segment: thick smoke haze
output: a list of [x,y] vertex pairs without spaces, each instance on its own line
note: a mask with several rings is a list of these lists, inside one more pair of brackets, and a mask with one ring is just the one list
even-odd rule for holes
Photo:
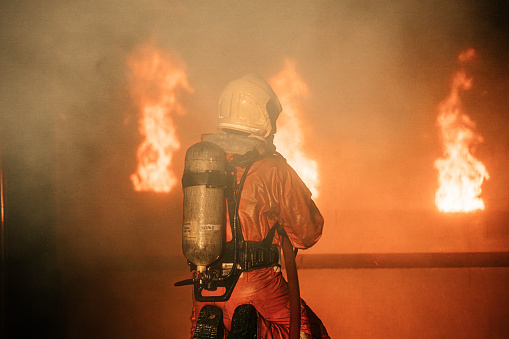
[[[507,59],[508,53],[507,2],[483,3],[460,1],[442,3],[413,1],[385,2],[354,1],[338,2],[262,2],[252,3],[222,2],[213,4],[154,1],[141,6],[134,2],[103,1],[99,2],[18,2],[2,5],[2,71],[3,151],[5,158],[14,153],[23,166],[42,170],[41,177],[26,177],[26,181],[44,181],[49,174],[55,182],[59,209],[57,217],[71,213],[74,225],[103,222],[94,210],[105,195],[111,195],[111,204],[103,213],[109,214],[111,209],[126,208],[121,201],[131,195],[128,178],[135,167],[135,149],[140,139],[137,130],[138,111],[129,95],[127,57],[142,45],[151,44],[171,54],[185,67],[189,81],[195,92],[181,97],[189,113],[176,119],[183,150],[195,142],[215,124],[217,96],[227,82],[251,71],[269,77],[279,71],[288,57],[296,61],[297,70],[309,87],[311,94],[301,102],[306,136],[305,150],[319,162],[323,193],[318,202],[331,228],[336,227],[336,219],[350,210],[433,210],[433,195],[437,184],[433,161],[441,153],[435,121],[437,104],[447,96],[451,75],[457,68],[456,56],[467,47],[476,48],[479,56],[467,71],[474,80],[474,89],[464,95],[466,112],[477,122],[477,130],[486,140],[477,150],[477,156],[486,163],[493,179],[485,185],[488,208],[506,210],[508,206],[507,147]],[[180,205],[179,194],[166,198],[170,204]],[[182,169],[182,151],[176,158],[176,170]],[[83,216],[68,211],[75,205]],[[126,221],[116,220],[112,224],[123,225]]]
[[[318,203],[327,219],[330,235],[341,224],[342,216],[353,210],[433,210],[433,195],[437,184],[433,162],[441,153],[435,121],[437,104],[447,96],[451,75],[457,68],[456,56],[467,47],[475,48],[479,55],[467,71],[474,80],[474,88],[464,95],[465,110],[477,124],[477,131],[486,139],[475,152],[485,162],[492,178],[485,186],[487,209],[507,210],[509,204],[507,166],[508,48],[507,3],[458,1],[442,3],[417,1],[383,2],[364,1],[220,3],[151,1],[142,6],[134,2],[117,1],[85,2],[21,2],[2,4],[2,145],[4,158],[14,157],[22,167],[29,167],[38,175],[24,178],[28,190],[31,182],[54,181],[57,204],[58,234],[76,235],[73,228],[96,231],[89,223],[124,231],[125,223],[134,225],[133,214],[105,221],[144,196],[132,194],[128,177],[135,167],[135,150],[140,139],[137,129],[138,110],[129,95],[127,58],[140,46],[151,44],[171,54],[187,70],[189,82],[196,92],[180,97],[189,114],[175,118],[183,150],[176,156],[177,177],[182,167],[184,150],[215,125],[217,96],[227,82],[251,71],[269,77],[279,71],[288,57],[295,61],[297,70],[309,87],[309,96],[301,101],[306,140],[303,148],[320,163],[321,193]],[[156,198],[179,210],[180,192]],[[321,251],[334,251],[331,235],[332,242]],[[112,239],[107,238],[103,245],[107,247]]]
[[[14,239],[23,238],[19,246],[7,238],[8,255],[31,267],[40,264],[32,261],[27,249],[34,245],[35,253],[52,253],[47,261],[61,268],[112,266],[177,267],[186,279],[187,267],[180,250],[182,198],[180,187],[168,194],[134,193],[129,177],[136,169],[136,149],[142,139],[138,132],[139,112],[130,95],[128,59],[140,46],[153,45],[170,54],[185,70],[194,93],[181,93],[180,99],[188,114],[174,117],[182,147],[175,159],[176,176],[180,178],[186,148],[199,140],[202,133],[215,132],[217,100],[223,87],[230,81],[252,71],[268,79],[282,69],[287,58],[295,61],[297,71],[307,85],[310,93],[301,102],[306,154],[318,162],[321,186],[317,204],[326,218],[323,239],[307,253],[344,253],[446,251],[507,251],[509,247],[506,226],[509,209],[509,9],[508,1],[210,1],[126,1],[104,0],[100,1],[3,1],[0,6],[0,157],[6,188],[6,230]],[[482,187],[489,217],[480,212],[470,216],[441,216],[433,207],[438,175],[432,164],[442,153],[436,121],[438,104],[449,95],[451,75],[458,69],[457,54],[470,47],[476,49],[478,57],[466,66],[467,75],[473,79],[473,89],[462,94],[463,109],[476,123],[476,130],[485,140],[472,151],[486,166],[491,178]]]

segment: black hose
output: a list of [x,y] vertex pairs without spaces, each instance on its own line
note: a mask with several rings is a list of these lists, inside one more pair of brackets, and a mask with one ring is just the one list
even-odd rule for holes
[[293,252],[293,247],[287,235],[282,237],[282,248],[285,264],[287,274],[289,294],[290,304],[290,328],[289,339],[300,339],[301,312],[300,291],[297,271],[294,250]]

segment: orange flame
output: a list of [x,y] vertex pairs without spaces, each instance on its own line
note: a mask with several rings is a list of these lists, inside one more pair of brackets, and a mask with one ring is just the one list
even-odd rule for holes
[[318,187],[319,183],[317,162],[307,157],[303,150],[304,139],[302,129],[301,115],[296,104],[296,99],[307,94],[308,89],[306,84],[295,70],[295,62],[286,59],[285,68],[269,80],[275,92],[280,100],[283,110],[278,120],[277,132],[274,137],[274,143],[281,154],[285,156],[288,162],[295,170],[306,184],[315,198],[318,197]]
[[131,88],[132,94],[140,109],[139,132],[144,138],[137,151],[138,166],[136,172],[130,176],[134,189],[140,191],[169,192],[177,183],[177,178],[171,170],[173,155],[181,146],[177,136],[173,116],[177,114],[186,114],[178,99],[177,92],[180,88],[189,92],[193,90],[188,83],[186,74],[183,69],[175,65],[170,56],[154,47],[148,46],[135,53],[128,61],[132,75]]
[[[439,187],[435,195],[435,203],[440,212],[469,212],[477,210],[484,210],[484,202],[480,197],[482,184],[484,179],[490,179],[485,166],[478,160],[470,154],[470,147],[482,141],[482,137],[474,132],[475,124],[469,117],[462,112],[459,94],[460,90],[469,90],[472,85],[472,79],[467,78],[464,70],[459,70],[454,77],[451,92],[448,98],[439,105],[439,114],[437,120],[440,130],[444,150],[443,157],[436,160],[435,165],[439,172]],[[459,55],[458,60],[464,62],[471,60],[475,55],[475,49],[468,49]]]

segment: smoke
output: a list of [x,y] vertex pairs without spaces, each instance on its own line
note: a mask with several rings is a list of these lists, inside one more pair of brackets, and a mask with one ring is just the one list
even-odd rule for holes
[[[54,180],[58,226],[56,231],[66,251],[85,257],[89,255],[108,256],[113,249],[120,255],[128,255],[132,251],[179,255],[179,224],[180,192],[164,196],[138,195],[132,192],[128,177],[135,167],[135,150],[140,140],[137,131],[137,111],[128,94],[126,58],[140,45],[151,43],[173,54],[184,65],[196,93],[182,97],[189,113],[178,118],[179,132],[184,149],[199,139],[201,133],[214,132],[217,96],[227,82],[246,73],[255,72],[268,78],[282,69],[286,58],[291,57],[310,90],[304,104],[308,110],[305,121],[308,152],[319,161],[322,185],[319,204],[331,229],[342,222],[337,217],[354,210],[430,210],[437,178],[432,163],[440,152],[435,121],[437,105],[447,92],[457,53],[467,47],[475,47],[481,58],[471,72],[476,84],[471,104],[473,117],[487,142],[479,150],[493,176],[492,205],[505,210],[508,206],[506,160],[508,149],[506,108],[508,87],[506,62],[508,55],[507,3],[462,1],[445,2],[417,1],[380,2],[362,1],[289,2],[279,1],[244,2],[152,1],[110,1],[44,2],[22,1],[2,4],[0,41],[2,46],[0,65],[1,72],[2,152],[4,159],[15,156],[21,167],[34,170],[26,179],[27,191],[41,181]],[[155,210],[162,214],[149,225],[143,220]],[[146,229],[159,236],[157,241],[141,235]],[[183,149],[176,160],[183,162]],[[322,251],[331,250],[329,243]]]

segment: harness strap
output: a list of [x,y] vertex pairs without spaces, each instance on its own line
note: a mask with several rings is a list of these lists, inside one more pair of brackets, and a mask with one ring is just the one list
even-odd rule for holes
[[267,235],[263,240],[264,245],[268,246],[273,243],[272,242],[275,235],[276,231],[280,234],[282,234],[283,231],[285,235],[286,233],[283,226],[276,222],[267,234]]
[[[254,152],[233,160],[231,164],[232,181],[227,190],[227,198],[229,210],[230,224],[234,238],[234,261],[241,263],[242,271],[249,271],[260,268],[267,267],[271,267],[279,264],[279,250],[278,246],[272,244],[275,232],[282,227],[277,223],[271,229],[263,241],[248,241],[244,240],[242,230],[238,213],[241,195],[248,173],[253,163],[263,158]],[[237,175],[236,170],[237,166],[246,167],[238,185],[236,181]]]

